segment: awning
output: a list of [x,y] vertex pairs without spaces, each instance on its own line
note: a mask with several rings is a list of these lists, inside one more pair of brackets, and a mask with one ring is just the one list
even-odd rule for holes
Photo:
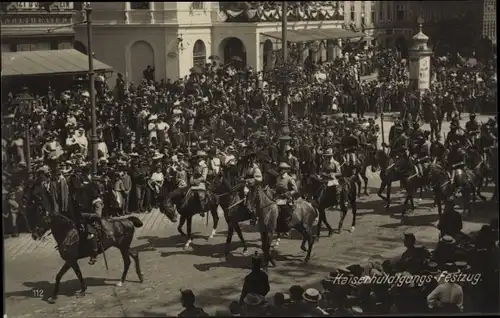
[[[2,52],[2,77],[13,76],[51,75],[76,74],[82,73],[88,71],[88,56],[74,49],[66,49],[64,50],[31,51],[15,52]],[[94,71],[103,71],[112,70],[112,67],[95,59],[94,60]]]
[[[340,28],[335,28],[333,29],[312,29],[292,30],[288,30],[287,33],[288,42],[300,43],[304,42],[320,40],[338,39],[342,39],[362,37],[366,37],[366,34],[360,32],[356,32]],[[282,31],[276,31],[272,32],[261,33],[263,35],[281,40],[282,36]]]

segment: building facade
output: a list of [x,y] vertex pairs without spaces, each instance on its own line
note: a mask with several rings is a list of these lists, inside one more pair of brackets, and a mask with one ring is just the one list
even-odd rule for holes
[[1,52],[8,52],[49,50],[68,49],[73,48],[74,36],[75,34],[73,26],[73,2],[2,2],[0,6],[1,38]]
[[370,37],[374,36],[375,7],[376,1],[343,1],[344,20],[347,27],[357,31],[363,31]]
[[407,48],[412,36],[419,30],[417,20],[420,16],[424,22],[424,33],[430,37],[429,45],[435,49],[440,49],[444,52],[451,51],[464,51],[469,55],[481,45],[482,38],[487,37],[496,42],[496,0],[464,0],[462,1],[374,1],[375,20],[374,18],[375,37],[379,45],[389,48]]
[[[92,14],[93,52],[96,58],[114,67],[116,73],[122,73],[127,82],[139,82],[142,78],[143,70],[149,65],[155,68],[155,79],[175,79],[189,74],[193,66],[207,63],[209,56],[216,55],[224,62],[238,56],[255,70],[262,70],[271,52],[278,49],[280,41],[263,34],[267,32],[275,32],[281,30],[280,14],[282,10],[273,3],[273,8],[266,4],[254,8],[249,2],[201,2],[91,2]],[[341,28],[345,20],[338,11],[338,1],[330,1],[327,6],[323,3],[320,9],[309,10],[289,5],[289,29],[322,29]],[[76,30],[75,48],[86,52],[87,33],[84,26],[78,26]]]

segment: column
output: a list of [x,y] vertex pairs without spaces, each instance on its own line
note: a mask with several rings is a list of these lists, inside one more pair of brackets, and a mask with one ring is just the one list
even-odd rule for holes
[[320,55],[321,59],[323,62],[327,61],[327,45],[326,40],[321,40],[320,43]]
[[129,24],[130,20],[129,14],[130,10],[130,2],[125,2],[124,17],[124,22],[125,24]]
[[326,43],[326,54],[327,60],[332,60],[335,58],[334,51],[335,50],[334,46],[334,40],[327,40]]
[[334,48],[334,58],[340,57],[342,54],[342,40],[340,39],[337,40],[337,44]]
[[154,12],[154,2],[148,2],[149,8],[149,14],[150,24],[154,24],[155,23]]

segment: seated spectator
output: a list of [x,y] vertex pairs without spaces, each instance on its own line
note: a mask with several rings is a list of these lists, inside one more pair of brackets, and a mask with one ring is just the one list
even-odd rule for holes
[[182,305],[185,309],[177,316],[180,317],[209,317],[209,315],[201,308],[195,306],[195,296],[192,290],[188,289],[181,291],[181,301]]

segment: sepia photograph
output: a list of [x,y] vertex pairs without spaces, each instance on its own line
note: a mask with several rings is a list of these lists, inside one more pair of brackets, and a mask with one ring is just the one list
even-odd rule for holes
[[95,2],[0,2],[3,265],[3,318],[90,317],[284,317],[446,315],[500,315],[497,64],[496,0],[414,1],[355,1]]

